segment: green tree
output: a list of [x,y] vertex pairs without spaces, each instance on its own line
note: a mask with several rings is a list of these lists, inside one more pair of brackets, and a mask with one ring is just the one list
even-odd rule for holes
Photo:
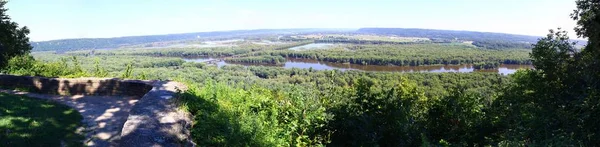
[[361,79],[355,84],[356,86],[346,92],[347,96],[342,96],[339,106],[333,108],[332,112],[335,116],[329,125],[330,129],[336,132],[332,135],[331,146],[415,146],[421,144],[421,129],[419,122],[423,120],[427,109],[424,105],[427,103],[427,99],[414,83],[408,82],[405,78],[401,78],[399,82],[392,85],[376,86],[375,82],[369,79]]
[[132,64],[133,63],[130,63],[126,65],[126,68],[121,77],[121,78],[126,79],[132,78],[133,73]]
[[11,21],[10,17],[6,13],[7,9],[4,7],[7,2],[8,1],[0,0],[0,69],[4,68],[7,64],[9,59],[16,56],[28,54],[32,48],[29,43],[29,39],[27,36],[29,33],[29,29],[26,27],[19,27],[16,22]]
[[530,71],[520,72],[513,75],[514,83],[506,88],[504,93],[496,102],[501,126],[505,127],[506,133],[504,137],[510,141],[534,145],[555,146],[575,145],[592,146],[600,144],[600,94],[600,53],[599,49],[600,33],[600,0],[577,0],[577,8],[571,16],[578,24],[575,30],[580,37],[588,37],[588,45],[582,50],[575,48],[573,43],[569,40],[566,32],[561,30],[555,31],[551,30],[548,36],[539,40],[534,46],[530,55],[535,69]]
[[481,96],[471,93],[466,92],[464,88],[456,88],[458,89],[452,90],[450,96],[445,97],[438,99],[432,100],[431,105],[427,114],[427,121],[425,125],[427,132],[428,139],[434,142],[440,142],[445,141],[449,144],[460,146],[481,146],[487,144],[485,137],[489,135],[488,132],[492,132],[491,127],[487,126],[485,106]]
[[576,19],[578,25],[575,29],[579,37],[588,38],[588,43],[584,49],[580,53],[574,54],[573,58],[578,61],[576,66],[580,67],[574,72],[578,72],[577,76],[579,76],[582,83],[582,89],[589,89],[595,91],[588,91],[585,93],[593,93],[598,94],[598,89],[600,89],[600,28],[600,1],[596,0],[577,0],[577,8],[571,16],[575,21]]
[[[94,62],[94,76],[99,77],[104,77],[108,76],[108,73],[104,68],[100,67],[100,64],[99,59],[96,59]],[[145,79],[145,76],[144,77]]]

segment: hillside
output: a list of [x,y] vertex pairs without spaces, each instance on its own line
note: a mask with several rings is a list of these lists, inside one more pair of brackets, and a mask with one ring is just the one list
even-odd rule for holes
[[480,47],[491,49],[516,48],[530,48],[531,44],[535,43],[539,37],[535,36],[518,35],[501,33],[480,32],[468,31],[441,30],[427,29],[399,28],[362,28],[356,31],[359,33],[373,34],[384,35],[393,35],[402,36],[419,37],[430,38],[439,42],[469,41],[473,41],[473,45]]
[[[536,43],[541,36],[533,36],[501,33],[485,32],[467,31],[445,30],[426,29],[408,28],[361,28],[356,31],[357,33],[368,34],[387,35],[391,35],[411,37],[418,37],[429,38],[438,42],[452,42],[473,41],[473,45],[484,48],[491,49],[521,48],[531,48],[531,45]],[[576,39],[572,41],[577,41],[577,45],[582,46],[588,43],[584,40],[576,40]]]
[[535,43],[540,36],[534,36],[520,35],[501,33],[484,32],[466,31],[445,30],[427,29],[405,28],[361,28],[355,32],[362,33],[370,33],[384,35],[410,36],[413,37],[436,38],[447,39],[454,39],[475,41],[476,40],[500,40],[514,42]]
[[[75,50],[96,49],[117,48],[126,46],[137,45],[156,42],[181,41],[185,40],[206,39],[233,38],[238,38],[250,36],[265,35],[297,34],[306,33],[335,33],[358,34],[393,35],[405,37],[416,37],[429,38],[436,43],[446,43],[472,41],[472,44],[478,47],[490,49],[502,49],[525,48],[530,48],[533,43],[537,42],[538,36],[517,35],[513,34],[484,32],[444,30],[426,29],[400,28],[361,28],[357,30],[349,29],[271,29],[249,30],[221,31],[162,35],[139,36],[134,36],[110,38],[91,38],[69,39],[35,42],[31,43],[33,47],[33,51],[57,51],[62,52]],[[577,40],[579,45],[584,45],[587,41]]]
[[160,35],[140,36],[133,36],[109,38],[92,38],[70,39],[54,40],[48,41],[34,42],[30,43],[33,47],[33,51],[67,51],[89,49],[95,49],[116,48],[124,46],[134,45],[155,42],[160,42],[184,40],[188,40],[206,38],[221,38],[242,36],[246,36],[270,34],[281,34],[298,33],[315,32],[338,31],[333,29],[261,29],[259,30],[245,30],[225,31],[203,32],[192,33]]

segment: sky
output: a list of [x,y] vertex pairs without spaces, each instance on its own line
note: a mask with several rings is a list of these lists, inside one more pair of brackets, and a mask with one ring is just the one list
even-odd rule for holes
[[540,36],[546,35],[549,29],[554,29],[560,27],[569,31],[571,37],[576,37],[572,30],[576,23],[569,17],[575,7],[575,0],[8,0],[8,15],[21,26],[28,26],[32,32],[29,36],[31,41],[39,41],[74,38],[99,38],[200,32],[234,30],[264,29],[305,28],[351,28],[374,27],[399,28],[414,28],[460,30],[507,33]]

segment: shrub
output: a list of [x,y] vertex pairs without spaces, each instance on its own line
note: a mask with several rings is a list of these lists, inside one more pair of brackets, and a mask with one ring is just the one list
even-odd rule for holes
[[425,119],[424,117],[427,110],[426,105],[427,99],[422,92],[418,90],[415,84],[402,79],[398,82],[392,85],[378,85],[365,79],[360,79],[353,88],[344,93],[348,94],[349,99],[338,104],[331,110],[335,117],[329,125],[329,128],[335,132],[332,136],[332,145],[337,146],[418,146],[421,142],[421,131],[420,122]]
[[192,87],[181,95],[184,107],[195,116],[194,125],[192,129],[192,137],[199,144],[210,146],[315,146],[325,144],[328,139],[327,132],[323,133],[324,126],[330,117],[325,111],[324,103],[316,98],[312,97],[306,97],[303,91],[295,90],[289,92],[285,92],[254,87],[247,90],[231,87],[221,83],[207,82],[203,88]]

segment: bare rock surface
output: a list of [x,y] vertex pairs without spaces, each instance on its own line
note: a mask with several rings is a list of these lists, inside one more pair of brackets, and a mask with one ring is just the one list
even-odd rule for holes
[[176,82],[164,81],[156,81],[152,90],[142,97],[132,109],[126,122],[123,127],[120,140],[117,146],[149,147],[156,146],[165,146],[169,147],[174,146],[195,146],[189,137],[189,129],[191,126],[191,116],[187,113],[178,109],[174,101],[175,101],[174,96],[180,90],[185,90],[185,85]]
[[[50,94],[43,94],[0,89],[0,92],[23,95],[35,98],[52,100],[70,106],[83,115],[83,127],[78,131],[86,136],[84,143],[87,146],[106,146],[143,147],[164,146],[168,147],[175,146],[196,146],[191,140],[189,130],[192,124],[191,115],[184,111],[178,109],[175,100],[177,92],[186,90],[186,85],[171,81],[154,81],[124,80],[100,78],[85,78],[69,79],[34,77],[5,75],[0,75],[0,86],[9,87],[26,87],[35,91]],[[55,94],[65,94],[60,89],[68,89],[67,94],[80,94],[78,95],[51,95]],[[142,93],[151,87],[153,88],[142,96],[135,94]],[[131,94],[135,96],[117,96],[121,94]],[[98,96],[106,94],[111,96]]]
[[111,146],[111,142],[118,140],[120,136],[123,125],[127,119],[130,109],[135,105],[138,100],[133,96],[126,97],[120,96],[85,96],[81,95],[65,96],[56,95],[40,94],[10,90],[0,90],[0,92],[12,94],[25,95],[29,97],[52,100],[71,107],[78,111],[83,117],[83,127],[78,130],[85,136],[84,144],[87,146]]

